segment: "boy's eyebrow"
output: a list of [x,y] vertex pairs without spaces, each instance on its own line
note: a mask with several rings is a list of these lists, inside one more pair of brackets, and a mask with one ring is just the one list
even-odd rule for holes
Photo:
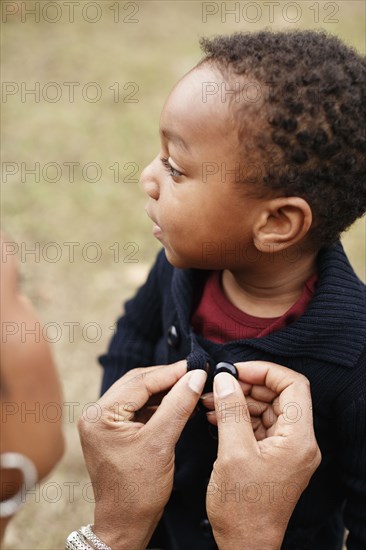
[[185,152],[189,152],[189,147],[182,137],[177,134],[174,132],[166,128],[161,128],[160,130],[160,134],[167,139],[167,140],[172,142],[181,147]]

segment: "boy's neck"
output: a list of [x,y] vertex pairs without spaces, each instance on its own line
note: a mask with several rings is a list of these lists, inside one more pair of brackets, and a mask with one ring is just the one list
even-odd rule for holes
[[240,271],[223,270],[222,283],[224,292],[229,301],[239,309],[250,315],[258,317],[278,317],[284,314],[301,296],[305,283],[311,275],[316,272],[316,261],[317,253],[302,254],[301,258],[295,262],[284,261],[280,255],[272,256],[271,260],[264,257],[247,268]]

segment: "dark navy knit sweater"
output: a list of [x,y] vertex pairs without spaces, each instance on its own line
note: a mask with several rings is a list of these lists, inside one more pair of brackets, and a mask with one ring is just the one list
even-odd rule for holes
[[[366,550],[366,286],[356,277],[340,243],[321,251],[318,257],[318,285],[314,297],[305,313],[289,326],[262,338],[238,340],[223,344],[217,344],[194,334],[189,322],[193,299],[204,283],[207,272],[199,270],[184,270],[173,268],[166,260],[164,250],[160,253],[147,281],[134,298],[125,304],[125,315],[118,320],[117,329],[107,353],[99,359],[104,368],[103,392],[127,371],[137,367],[172,363],[186,357],[191,367],[201,368],[208,359],[213,365],[220,361],[268,360],[283,365],[303,374],[310,380],[313,403],[315,433],[322,455],[322,462],[294,510],[282,546],[283,550],[341,550],[345,526],[349,531],[347,546],[348,550]],[[211,533],[205,510],[206,488],[217,453],[217,439],[203,412],[195,415],[187,424],[176,447],[176,470],[172,495],[149,545],[167,550],[209,550],[217,548]]]

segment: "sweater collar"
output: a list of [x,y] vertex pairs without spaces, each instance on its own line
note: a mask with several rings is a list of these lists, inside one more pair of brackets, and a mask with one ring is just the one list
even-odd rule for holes
[[[304,314],[293,323],[286,327],[265,337],[234,341],[223,344],[213,344],[227,350],[243,345],[248,346],[270,353],[288,357],[303,357],[321,360],[347,367],[354,367],[365,346],[366,332],[365,286],[357,277],[345,254],[341,243],[337,242],[333,246],[322,249],[318,256],[318,285],[314,296]],[[207,272],[193,269],[183,270],[175,269],[172,282],[172,291],[181,326],[186,336],[191,338],[193,347],[193,333],[189,323],[190,318],[194,288],[202,284]]]

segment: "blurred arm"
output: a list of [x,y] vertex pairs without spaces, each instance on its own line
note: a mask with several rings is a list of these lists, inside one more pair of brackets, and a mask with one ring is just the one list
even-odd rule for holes
[[[26,330],[33,330],[38,320],[29,301],[19,293],[17,267],[13,257],[8,258],[1,265],[1,371],[0,386],[1,408],[1,428],[0,449],[1,453],[9,451],[22,453],[32,460],[37,470],[39,479],[47,475],[63,454],[64,444],[61,428],[62,418],[62,398],[60,386],[48,343],[42,337],[42,330],[37,334],[26,334]],[[1,474],[1,489],[0,496],[2,500],[16,493],[19,487],[20,478],[17,472],[12,470],[3,470]],[[3,531],[5,527],[1,524]]]

